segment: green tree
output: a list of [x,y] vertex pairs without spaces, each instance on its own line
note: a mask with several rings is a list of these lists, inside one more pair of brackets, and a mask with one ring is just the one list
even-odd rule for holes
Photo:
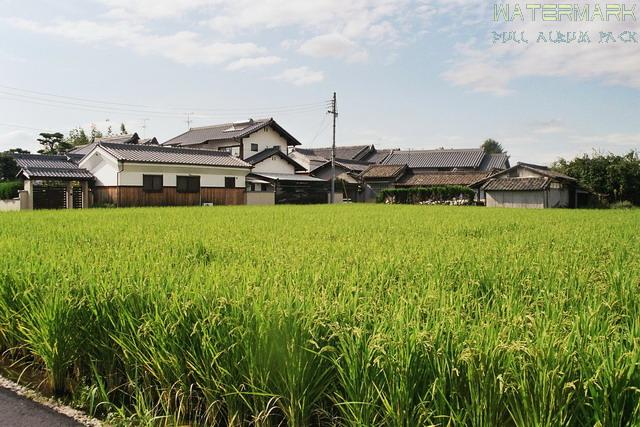
[[498,142],[492,139],[488,139],[481,145],[480,149],[481,147],[486,153],[490,154],[505,153],[505,151],[502,145]]
[[120,128],[120,135],[128,135],[128,132],[126,128],[124,123],[121,123]]
[[41,133],[38,141],[44,148],[38,151],[38,153],[43,154],[60,154],[66,152],[73,147],[64,140],[64,135],[58,131],[54,133]]
[[595,152],[590,156],[585,154],[570,161],[561,159],[554,163],[553,168],[577,179],[582,186],[594,192],[605,195],[609,202],[628,201],[640,206],[640,157],[637,151],[631,151],[625,155],[605,154]]
[[103,136],[102,132],[98,130],[95,124],[92,124],[89,138],[91,143],[95,142],[96,139],[100,139],[104,137]]
[[89,139],[85,131],[82,127],[78,127],[69,131],[68,137],[64,140],[72,147],[75,147],[85,145],[90,143]]
[[23,148],[12,148],[7,151],[7,153],[22,154],[30,154],[30,151],[22,149]]
[[14,180],[19,171],[19,168],[14,158],[10,155],[9,151],[5,153],[0,153],[0,181],[7,181]]

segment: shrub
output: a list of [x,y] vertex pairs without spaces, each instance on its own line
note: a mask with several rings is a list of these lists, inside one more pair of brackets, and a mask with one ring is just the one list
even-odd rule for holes
[[0,182],[0,200],[12,199],[18,197],[18,191],[22,189],[23,185],[21,181],[7,181],[5,182]]
[[628,201],[624,201],[616,202],[610,205],[611,210],[612,209],[630,209],[634,208],[634,206],[632,202]]
[[410,204],[418,204],[432,202],[444,202],[448,201],[461,200],[469,203],[473,200],[475,193],[472,189],[462,186],[435,186],[431,187],[394,188],[382,190],[376,199],[379,203]]

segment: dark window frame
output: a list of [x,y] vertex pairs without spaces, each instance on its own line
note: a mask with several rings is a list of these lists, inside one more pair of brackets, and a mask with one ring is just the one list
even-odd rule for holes
[[250,148],[251,151],[253,152],[257,152],[259,151],[259,147],[257,143],[251,143]]
[[[225,176],[224,181],[224,188],[236,188],[236,183],[237,181],[236,177],[233,177]],[[234,184],[230,185],[230,183],[231,182]]]
[[188,193],[192,194],[195,193],[199,193],[201,189],[200,180],[200,176],[184,176],[180,175],[176,177],[176,191],[179,193]]
[[143,191],[146,193],[158,193],[163,191],[163,175],[147,174],[143,174]]

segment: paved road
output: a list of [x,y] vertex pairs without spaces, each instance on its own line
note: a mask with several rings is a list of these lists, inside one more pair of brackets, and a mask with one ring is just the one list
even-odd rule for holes
[[74,420],[36,403],[20,396],[9,390],[0,387],[0,427],[66,427],[81,427],[82,425]]

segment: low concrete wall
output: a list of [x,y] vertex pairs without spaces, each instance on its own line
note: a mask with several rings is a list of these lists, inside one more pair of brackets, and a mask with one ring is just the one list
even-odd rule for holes
[[[335,204],[342,203],[344,198],[342,193],[340,193],[336,192],[335,194],[334,192],[334,202]],[[327,195],[327,203],[331,203],[330,200],[331,200],[330,195],[331,197],[330,191]]]
[[0,200],[0,212],[11,211],[19,211],[20,209],[20,199],[11,199],[9,200]]
[[275,205],[275,193],[271,192],[246,192],[246,205]]

